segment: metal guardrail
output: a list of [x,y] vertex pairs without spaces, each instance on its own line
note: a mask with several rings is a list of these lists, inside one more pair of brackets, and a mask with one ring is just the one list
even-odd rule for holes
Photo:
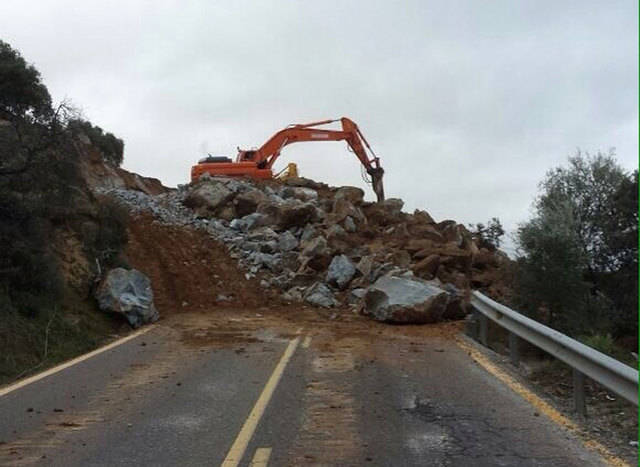
[[476,291],[471,295],[471,304],[481,314],[479,334],[479,340],[487,347],[488,319],[509,331],[509,344],[512,361],[517,365],[519,360],[517,347],[518,337],[523,339],[536,346],[572,367],[574,371],[574,400],[576,411],[586,414],[584,391],[584,374],[637,406],[638,402],[638,371],[604,354],[534,320],[530,319]]

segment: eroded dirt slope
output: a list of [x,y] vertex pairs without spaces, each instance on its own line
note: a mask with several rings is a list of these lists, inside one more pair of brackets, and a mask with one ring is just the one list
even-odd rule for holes
[[202,231],[187,227],[169,226],[154,222],[150,215],[144,214],[132,218],[129,228],[129,240],[126,250],[126,255],[130,265],[148,275],[152,281],[156,306],[160,312],[161,316],[182,311],[193,311],[209,309],[213,307],[244,307],[257,308],[265,306],[278,306],[281,302],[268,291],[260,287],[258,278],[247,279],[223,246]]

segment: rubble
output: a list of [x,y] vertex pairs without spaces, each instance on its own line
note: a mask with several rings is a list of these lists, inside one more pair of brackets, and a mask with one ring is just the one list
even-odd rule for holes
[[307,290],[303,296],[305,301],[313,305],[327,308],[335,306],[339,304],[330,288],[325,283],[317,282],[307,289]]
[[102,190],[128,206],[135,213],[150,212],[158,223],[193,227],[204,231],[227,248],[229,256],[235,259],[247,279],[257,278],[262,287],[275,289],[286,302],[303,302],[322,307],[354,306],[371,317],[387,322],[430,322],[441,319],[461,319],[467,311],[465,295],[471,285],[481,284],[484,288],[491,288],[496,276],[495,272],[505,261],[501,253],[478,248],[467,229],[451,219],[437,223],[426,211],[402,212],[403,200],[391,198],[381,203],[364,202],[364,192],[358,187],[332,188],[308,179],[296,178],[281,182],[203,176],[198,182],[166,192],[153,195],[120,187]]

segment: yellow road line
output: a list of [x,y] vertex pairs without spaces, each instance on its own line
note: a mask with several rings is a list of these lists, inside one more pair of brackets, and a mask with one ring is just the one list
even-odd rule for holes
[[268,462],[271,454],[272,448],[258,448],[256,451],[254,456],[251,462],[250,467],[268,467]]
[[127,336],[88,353],[75,358],[64,363],[32,376],[21,380],[15,383],[0,389],[0,397],[4,396],[16,390],[61,371],[74,365],[120,345],[139,336],[144,334],[154,328],[154,325],[150,325]]
[[290,341],[285,351],[266,384],[261,394],[255,404],[222,464],[222,467],[236,467],[241,460],[261,418],[282,376],[287,365],[294,353],[301,339],[298,337]]
[[312,339],[311,336],[306,336],[302,344],[303,349],[304,348],[308,348],[310,345]]
[[465,351],[481,366],[487,371],[498,379],[536,408],[538,412],[545,415],[553,422],[567,429],[575,434],[582,439],[584,445],[589,449],[594,450],[599,453],[608,465],[619,467],[630,465],[620,458],[611,453],[606,447],[596,441],[584,438],[578,425],[569,419],[548,403],[543,400],[489,360],[487,356],[467,342],[460,338],[455,341]]

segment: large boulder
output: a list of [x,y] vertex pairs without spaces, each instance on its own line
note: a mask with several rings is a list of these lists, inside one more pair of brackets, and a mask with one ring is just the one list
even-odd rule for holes
[[336,306],[340,303],[335,298],[330,288],[325,284],[321,282],[317,282],[307,289],[304,294],[304,300],[314,306],[319,306],[327,308]]
[[362,204],[364,197],[364,191],[358,187],[348,186],[343,186],[336,190],[334,197],[335,200],[345,199],[355,206]]
[[304,202],[310,201],[314,201],[318,199],[318,192],[312,188],[298,187],[285,187],[282,191],[282,195],[284,199],[290,198],[294,198]]
[[226,187],[222,181],[213,180],[198,184],[189,192],[184,201],[185,206],[191,208],[200,217],[216,217],[216,214],[228,203],[232,200],[235,195],[233,191]]
[[434,219],[432,217],[427,211],[415,209],[413,214],[414,220],[417,222],[427,224],[431,224],[435,223]]
[[379,203],[373,203],[365,209],[366,216],[369,221],[380,226],[387,226],[398,223],[402,218],[403,201],[396,198],[391,198]]
[[100,310],[123,314],[131,326],[136,328],[144,324],[156,321],[160,317],[153,303],[153,293],[150,281],[148,277],[135,269],[129,270],[122,268],[116,268],[109,271],[96,290],[95,294]]
[[419,239],[427,239],[432,241],[436,243],[444,243],[445,239],[441,233],[432,225],[428,224],[419,224],[421,225],[414,226],[411,230],[411,235]]
[[326,282],[342,290],[347,286],[354,276],[356,272],[356,268],[349,258],[345,255],[337,255],[332,260],[327,271]]
[[381,204],[385,210],[391,214],[399,214],[402,210],[404,203],[401,199],[397,198],[389,198],[384,200]]
[[323,185],[313,180],[302,177],[293,177],[289,178],[284,182],[286,186],[302,187],[314,189],[320,189]]
[[442,320],[449,301],[449,295],[446,291],[427,282],[413,277],[400,277],[384,275],[368,288],[364,298],[364,304],[363,313],[370,316],[374,319],[383,322],[403,324],[408,323],[432,323]]
[[288,199],[284,202],[275,202],[271,201],[262,203],[258,206],[258,212],[265,214],[271,218],[271,221],[278,230],[287,230],[293,227],[302,227],[309,223],[313,223],[319,220],[319,215],[317,207],[311,202],[302,202],[296,199]]
[[249,190],[236,196],[234,200],[235,209],[238,216],[245,216],[253,213],[256,211],[259,204],[267,200],[267,196],[262,191],[255,189]]

